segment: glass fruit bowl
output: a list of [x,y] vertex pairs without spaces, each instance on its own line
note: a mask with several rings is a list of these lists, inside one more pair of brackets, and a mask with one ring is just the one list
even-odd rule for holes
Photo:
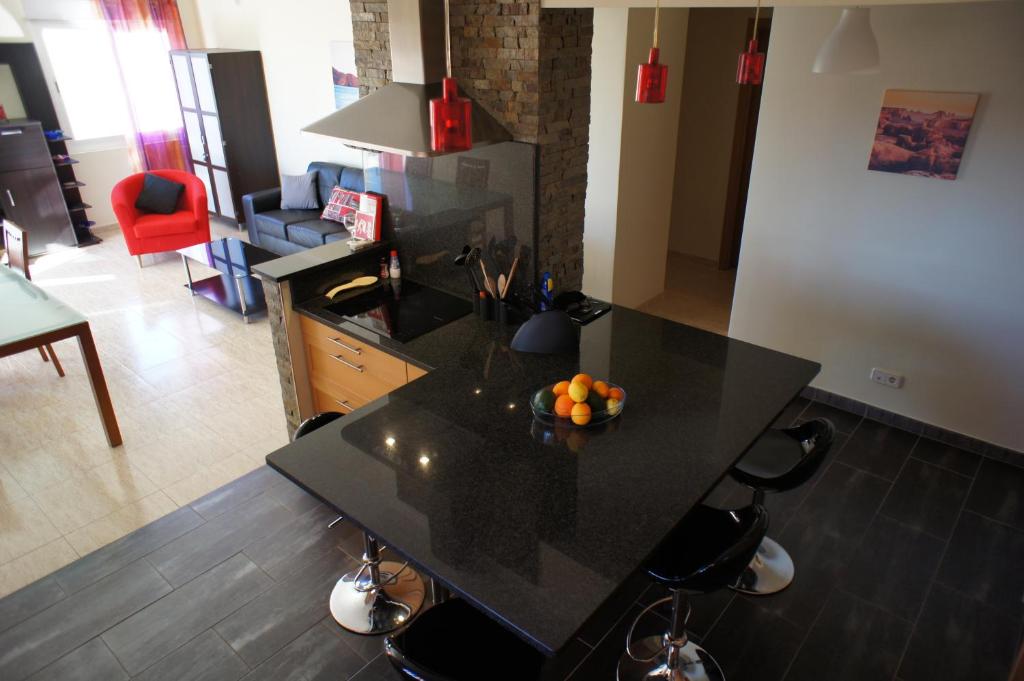
[[610,397],[602,397],[594,390],[588,388],[587,397],[581,402],[573,399],[573,404],[586,404],[589,410],[577,409],[577,413],[559,414],[555,404],[562,395],[555,395],[554,389],[557,384],[546,385],[534,393],[530,401],[531,409],[535,418],[546,424],[579,428],[587,428],[608,422],[621,414],[626,404],[626,392],[620,385],[606,383]]

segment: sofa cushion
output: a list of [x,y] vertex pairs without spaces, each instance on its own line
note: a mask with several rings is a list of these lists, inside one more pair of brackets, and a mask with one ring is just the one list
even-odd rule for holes
[[333,187],[339,185],[343,166],[333,163],[314,161],[309,164],[307,168],[307,172],[317,172],[317,189],[320,202],[320,206],[325,206],[330,197]]
[[324,239],[326,243],[331,243],[337,241],[342,241],[347,240],[352,237],[347,230],[343,229],[341,231],[325,235]]
[[365,192],[365,183],[362,169],[345,167],[342,171],[339,185],[346,189],[359,192]]
[[305,251],[306,247],[294,244],[286,240],[277,238],[266,234],[261,234],[258,245],[261,248],[283,256]]
[[327,235],[345,231],[343,226],[334,222],[317,219],[287,225],[288,240],[295,244],[313,248],[324,244]]
[[281,201],[280,208],[284,210],[291,209],[318,209],[321,205],[317,193],[317,174],[315,170],[301,175],[281,175]]
[[285,210],[277,209],[255,214],[254,220],[257,233],[266,234],[284,240],[288,239],[286,228],[289,224],[302,222],[319,217],[319,210]]
[[138,238],[152,238],[175,234],[182,234],[197,230],[197,223],[196,216],[188,211],[180,211],[169,215],[159,214],[142,214],[133,225],[133,230]]

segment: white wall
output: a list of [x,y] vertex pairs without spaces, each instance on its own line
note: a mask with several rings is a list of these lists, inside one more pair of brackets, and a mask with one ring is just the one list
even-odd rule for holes
[[[637,66],[647,60],[653,26],[654,9],[630,9],[625,17],[626,35],[623,44],[623,11],[605,10],[596,11],[592,81],[602,86],[593,88],[586,216],[584,232],[584,291],[633,308],[659,294],[664,289],[665,261],[668,239],[688,9],[662,10],[660,23],[661,61],[670,67],[666,101],[659,105],[638,104],[634,101]],[[603,296],[599,292],[608,290],[610,276],[611,296]]]
[[300,4],[275,0],[194,0],[205,48],[260,49],[262,56],[280,171],[286,174],[302,173],[310,161],[321,160],[362,166],[362,155],[327,137],[300,132],[301,128],[334,111],[329,42],[352,39],[352,27],[349,3],[344,0],[305,0]]
[[744,45],[748,21],[754,15],[750,9],[691,9],[681,107],[675,182],[669,243],[670,250],[717,262],[719,257],[740,88],[735,79],[737,57]]
[[[820,361],[824,367],[814,386],[1013,449],[1024,451],[1024,167],[1024,84],[1019,65],[1019,36],[1024,23],[1024,3],[1003,3],[879,8],[871,11],[883,63],[881,74],[870,76],[815,76],[810,70],[816,51],[839,17],[836,9],[777,9],[760,116],[730,335]],[[947,181],[867,171],[866,166],[882,95],[886,88],[979,92],[982,97],[957,180]],[[898,391],[871,383],[867,375],[873,366],[906,374],[906,387]]]

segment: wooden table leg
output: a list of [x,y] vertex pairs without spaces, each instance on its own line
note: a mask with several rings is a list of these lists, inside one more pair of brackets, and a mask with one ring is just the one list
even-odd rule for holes
[[93,338],[87,321],[82,327],[77,336],[98,410],[101,417],[108,442],[111,447],[116,447],[122,445],[122,439]]

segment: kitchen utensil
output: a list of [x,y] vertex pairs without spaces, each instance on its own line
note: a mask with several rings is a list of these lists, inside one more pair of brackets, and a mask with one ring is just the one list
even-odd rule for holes
[[516,256],[511,267],[505,284],[500,293],[500,298],[505,299],[511,286],[512,280],[516,272],[519,260],[519,256]]
[[493,278],[488,275],[484,261],[481,258],[480,265],[484,280],[484,285],[487,291],[492,298],[496,298],[497,296],[496,284]]
[[506,287],[507,281],[505,273],[500,273],[497,282],[497,286],[498,298],[504,298],[504,294]]
[[480,289],[470,262],[470,257],[472,254],[472,250],[469,245],[465,245],[461,254],[455,257],[454,264],[463,268],[467,273],[474,298],[475,303],[477,293]]
[[326,297],[332,299],[339,293],[348,289],[368,286],[376,283],[378,280],[378,276],[362,276],[340,285],[333,288],[326,293]]

